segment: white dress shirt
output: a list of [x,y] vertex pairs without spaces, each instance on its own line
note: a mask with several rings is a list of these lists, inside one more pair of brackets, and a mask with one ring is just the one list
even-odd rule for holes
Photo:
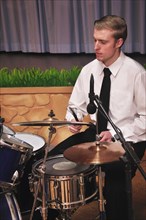
[[[125,55],[122,51],[119,57],[113,64],[108,67],[112,73],[111,78],[110,104],[109,107],[109,116],[116,126],[121,130],[126,141],[131,141],[135,143],[146,140],[146,72],[143,66],[134,60]],[[76,110],[77,115],[81,120],[87,113],[87,106],[89,103],[90,79],[92,73],[94,77],[94,93],[99,96],[103,78],[104,75],[103,70],[105,65],[96,59],[84,66],[81,71],[72,92],[69,102],[69,106]],[[67,110],[66,117],[67,121],[73,119],[71,112]],[[115,132],[109,122],[107,127],[114,137]],[[96,121],[96,113],[89,116],[92,120]]]

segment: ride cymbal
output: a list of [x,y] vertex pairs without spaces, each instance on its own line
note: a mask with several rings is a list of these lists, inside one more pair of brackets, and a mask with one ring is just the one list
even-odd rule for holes
[[67,121],[51,120],[46,120],[44,121],[38,121],[22,122],[14,123],[11,125],[18,126],[48,126],[52,125],[56,126],[65,125],[84,125],[89,126],[93,123],[83,122],[75,122]]
[[86,142],[88,143],[78,144],[80,145],[75,145],[72,147],[71,147],[64,151],[64,157],[69,160],[77,163],[86,164],[102,164],[109,163],[114,161],[118,161],[120,156],[122,156],[125,152],[125,151],[119,142]]

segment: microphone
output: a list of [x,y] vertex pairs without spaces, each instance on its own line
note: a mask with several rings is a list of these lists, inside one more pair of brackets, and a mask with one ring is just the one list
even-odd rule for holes
[[95,97],[94,88],[94,79],[93,74],[91,74],[90,81],[90,86],[89,99],[90,101],[88,105],[87,106],[87,112],[90,114],[94,114],[96,111],[96,107],[94,103],[94,95]]

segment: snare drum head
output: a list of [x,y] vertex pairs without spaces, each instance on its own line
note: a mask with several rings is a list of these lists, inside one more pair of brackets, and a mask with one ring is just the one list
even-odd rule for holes
[[15,132],[11,129],[5,125],[3,125],[3,133],[14,135]]
[[24,141],[32,146],[33,146],[33,152],[38,150],[42,148],[45,144],[45,142],[43,138],[37,135],[33,134],[26,133],[20,132],[19,134],[19,132],[14,135],[14,136],[19,139]]
[[[86,170],[91,166],[87,165],[83,165],[72,162],[63,157],[63,155],[57,155],[59,156],[47,158],[46,162],[46,166],[45,173],[46,174],[49,176],[54,176],[73,175],[84,172]],[[33,169],[35,170],[40,168],[43,162],[43,160],[40,160],[34,164]]]

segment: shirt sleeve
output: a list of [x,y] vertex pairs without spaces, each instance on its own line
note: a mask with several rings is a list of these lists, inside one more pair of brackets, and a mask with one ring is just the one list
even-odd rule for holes
[[67,110],[66,115],[66,119],[70,121],[70,120],[74,119],[74,118],[70,110],[69,111],[69,107],[73,108],[73,109],[75,112],[79,120],[82,121],[85,115],[87,115],[87,109],[86,111],[87,106],[87,102],[86,101],[87,97],[84,95],[88,93],[83,91],[86,89],[84,88],[84,78],[81,73],[83,72],[81,72],[76,82],[71,95],[69,101]]
[[[131,112],[127,113],[127,117],[129,117],[122,122],[123,121],[121,121],[115,125],[120,129],[126,141],[130,141],[137,142],[145,139],[146,141],[146,71],[144,70],[143,69],[140,73],[136,74],[136,75],[133,87],[133,102],[131,102]],[[108,124],[108,127],[113,137],[116,133],[115,131],[110,124]],[[128,103],[125,104],[128,105]]]

